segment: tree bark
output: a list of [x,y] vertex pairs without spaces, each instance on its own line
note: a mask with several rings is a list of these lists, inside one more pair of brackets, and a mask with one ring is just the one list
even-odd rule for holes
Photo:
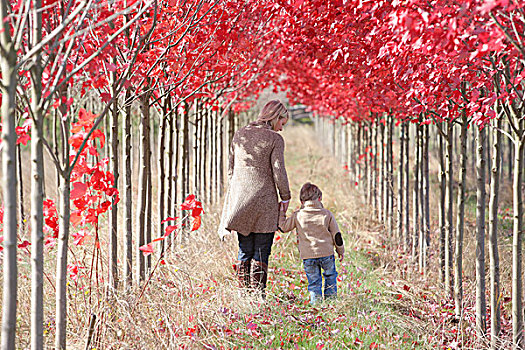
[[[44,345],[43,328],[44,299],[43,294],[44,260],[43,250],[44,246],[44,238],[43,225],[44,221],[43,206],[44,195],[43,186],[44,165],[43,150],[43,138],[44,120],[42,111],[39,105],[42,97],[42,69],[41,52],[34,57],[31,73],[32,92],[31,97],[31,109],[33,116],[33,125],[31,131],[31,276],[31,346],[32,350],[43,349]],[[32,45],[37,46],[41,40],[42,27],[41,0],[34,0],[32,16],[33,16],[34,28],[32,34]]]
[[452,295],[453,290],[452,265],[453,260],[452,251],[454,230],[453,221],[453,153],[452,155],[453,150],[454,128],[452,122],[448,122],[446,138],[446,184],[447,186],[445,200],[447,206],[445,240],[445,289]]
[[486,177],[485,173],[486,161],[486,152],[484,148],[486,144],[485,136],[486,132],[485,128],[479,128],[476,141],[477,145],[476,180],[477,189],[476,196],[477,201],[476,210],[476,299],[476,326],[479,339],[482,340],[485,334],[486,328],[486,303],[485,294],[486,290],[485,279],[485,201],[486,193],[485,189]]
[[16,90],[18,75],[16,68],[17,53],[11,39],[8,12],[9,2],[2,0],[0,4],[0,46],[3,51],[0,57],[0,64],[2,75],[2,85],[1,89],[2,99],[1,109],[2,127],[2,161],[4,218],[3,229],[3,290],[1,349],[15,349],[16,331],[17,283],[18,270],[17,263],[17,214],[16,145],[17,135],[15,130],[16,124],[15,120],[16,106]]
[[428,256],[427,252],[430,244],[430,193],[429,170],[429,145],[430,141],[429,132],[429,126],[425,124],[422,128],[422,141],[423,145],[422,152],[422,171],[423,193],[422,202],[423,234],[424,238],[422,256],[423,254],[423,273],[427,273]]
[[404,156],[404,177],[405,189],[404,187],[405,195],[405,205],[403,209],[405,213],[404,216],[404,251],[407,252],[410,246],[410,190],[410,186],[409,159],[409,146],[410,142],[409,133],[409,125],[407,121],[404,125],[405,132],[404,147],[405,151]]
[[[158,182],[157,203],[158,217],[157,219],[159,227],[159,231],[158,236],[161,237],[164,235],[164,229],[165,225],[161,222],[169,215],[166,215],[166,191],[165,187],[166,183],[164,180],[166,171],[165,168],[166,161],[165,157],[166,151],[166,132],[168,117],[168,101],[171,97],[166,96],[163,102],[161,118],[159,122],[160,126],[158,141],[158,171],[157,176]],[[165,246],[163,241],[161,241],[161,254],[163,254]]]
[[[136,229],[136,241],[139,248],[145,244],[145,228],[147,197],[147,190],[148,180],[147,167],[149,151],[148,143],[149,141],[149,99],[146,93],[140,99],[140,110],[141,114],[140,127],[140,136],[141,140],[140,145],[140,161],[139,166],[138,191]],[[145,260],[144,256],[140,250],[136,249],[137,270],[136,275],[139,285],[145,278]]]
[[466,111],[463,111],[461,119],[460,147],[459,178],[459,184],[457,200],[457,216],[456,229],[455,252],[454,287],[455,313],[456,317],[460,320],[462,313],[463,294],[462,277],[462,259],[463,247],[464,225],[464,209],[465,203],[466,181],[467,153],[466,144],[467,146],[467,137],[468,123]]
[[[59,203],[59,235],[57,256],[56,287],[56,326],[55,347],[62,350],[66,348],[67,308],[67,284],[68,246],[70,218],[70,170],[69,168],[62,178],[61,176],[61,181]],[[67,129],[67,124],[70,124],[68,119],[65,124]],[[65,135],[70,135],[68,129]],[[66,149],[66,155],[69,155],[69,151]],[[64,159],[70,159],[68,157]]]
[[405,126],[404,122],[401,126],[399,142],[399,150],[400,148],[399,159],[398,185],[397,216],[397,229],[398,239],[404,246],[404,237],[403,226],[404,222],[403,218],[404,200],[404,165],[403,167],[405,148],[404,150],[405,141],[404,143],[405,133]]
[[496,130],[493,131],[493,143],[491,179],[490,188],[489,211],[489,247],[490,269],[490,310],[491,340],[491,349],[499,349],[501,345],[499,339],[501,327],[500,281],[499,258],[497,229],[498,223],[499,181],[501,169],[501,134],[499,131],[502,125],[502,121],[499,117],[496,122]]
[[440,134],[438,134],[439,142],[439,156],[440,170],[439,174],[440,196],[439,222],[440,240],[440,270],[441,282],[445,284],[446,264],[445,252],[446,250],[446,183],[445,155],[445,150],[443,136]]
[[132,218],[132,208],[133,204],[132,193],[132,169],[131,165],[132,161],[132,144],[131,121],[132,117],[131,110],[131,91],[128,89],[125,96],[125,107],[124,128],[123,132],[124,138],[124,145],[123,149],[124,155],[124,198],[125,212],[124,216],[125,238],[124,275],[125,277],[126,289],[131,288],[133,281],[133,241]]
[[[118,238],[117,234],[118,230],[118,205],[116,196],[113,196],[110,218],[110,225],[109,230],[110,236],[109,277],[109,282],[115,291],[118,286]],[[119,157],[118,150],[119,139],[118,125],[119,121],[118,100],[116,96],[114,103],[113,101],[111,120],[111,131],[110,135],[111,141],[111,165],[114,178],[113,186],[118,189],[119,171]],[[115,85],[116,83],[116,74],[114,72],[111,77]],[[114,84],[113,91],[114,96],[117,94],[116,87]]]
[[[523,272],[522,267],[522,251],[523,229],[523,202],[521,188],[523,181],[523,152],[525,144],[522,135],[517,135],[517,140],[514,146],[515,155],[514,162],[513,203],[513,252],[512,283],[512,311],[513,345],[514,349],[518,349],[522,348],[524,343],[523,328],[523,323],[522,276]],[[520,126],[520,133],[523,134],[523,128]]]
[[420,183],[420,150],[419,146],[420,138],[420,125],[416,123],[415,128],[414,143],[414,156],[413,177],[414,179],[413,184],[413,204],[412,208],[413,212],[412,219],[413,219],[412,252],[412,258],[415,259],[418,257],[419,239],[420,230],[419,219],[420,198],[419,197],[420,189],[419,191]]

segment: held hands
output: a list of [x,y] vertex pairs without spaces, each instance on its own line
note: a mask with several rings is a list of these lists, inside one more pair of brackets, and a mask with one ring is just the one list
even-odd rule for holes
[[339,261],[342,262],[343,262],[344,258],[344,254],[339,254],[338,252]]
[[289,204],[289,202],[280,202],[279,206],[280,210],[281,213],[285,214],[288,208]]

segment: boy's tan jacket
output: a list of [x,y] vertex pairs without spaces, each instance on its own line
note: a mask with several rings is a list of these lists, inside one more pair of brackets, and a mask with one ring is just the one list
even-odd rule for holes
[[344,246],[339,228],[334,216],[329,210],[325,209],[320,201],[316,200],[306,201],[302,207],[296,211],[287,219],[284,212],[280,212],[279,221],[279,229],[283,232],[288,232],[297,229],[298,241],[298,246],[301,259],[317,258],[329,256],[334,254],[334,247],[339,255],[344,254]]

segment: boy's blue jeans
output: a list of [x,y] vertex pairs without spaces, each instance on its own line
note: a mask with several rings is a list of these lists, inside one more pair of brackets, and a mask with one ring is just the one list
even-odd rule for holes
[[[334,255],[325,257],[307,259],[303,259],[304,268],[306,273],[309,285],[308,286],[308,290],[310,294],[310,303],[313,304],[323,299],[322,276],[323,275],[325,280],[324,289],[324,298],[337,297],[337,274]],[[321,270],[323,271],[321,276]]]

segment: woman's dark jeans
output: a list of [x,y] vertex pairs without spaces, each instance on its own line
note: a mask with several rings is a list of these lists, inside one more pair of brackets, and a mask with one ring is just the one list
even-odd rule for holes
[[251,233],[247,236],[238,233],[239,248],[238,259],[240,261],[249,261],[252,259],[263,263],[267,265],[271,251],[272,246],[275,233]]

